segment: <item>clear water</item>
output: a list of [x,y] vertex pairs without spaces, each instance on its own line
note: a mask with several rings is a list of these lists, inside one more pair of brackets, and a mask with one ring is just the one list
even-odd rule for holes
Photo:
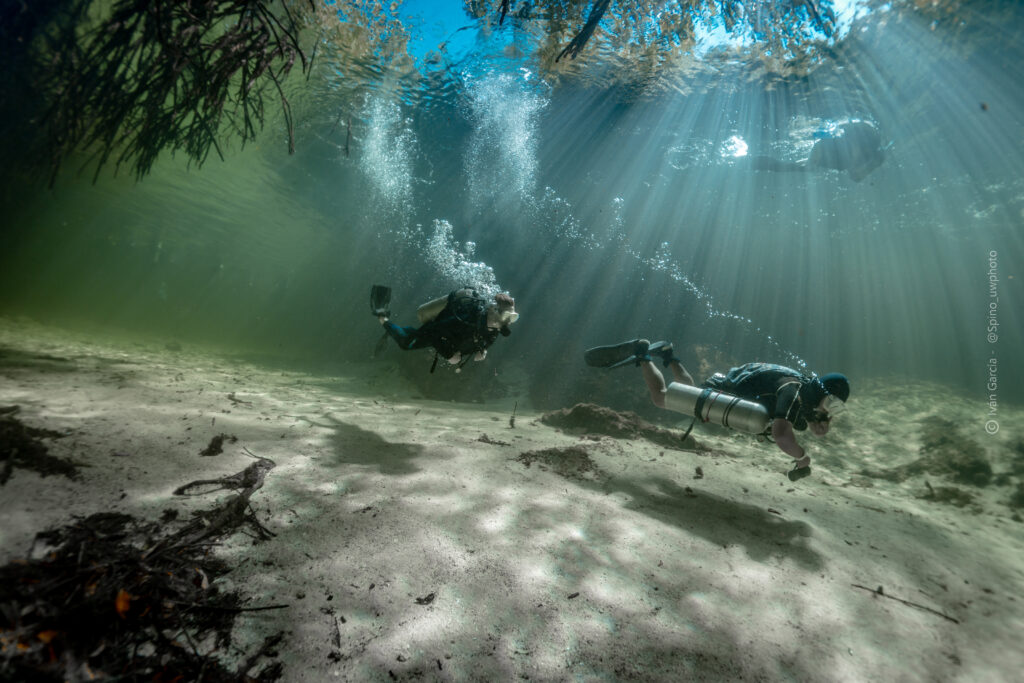
[[[579,358],[586,347],[640,336],[673,340],[692,369],[769,359],[817,372],[843,371],[853,383],[870,378],[937,380],[979,401],[979,430],[987,400],[1020,403],[1024,236],[1023,17],[1012,3],[958,3],[956,21],[938,21],[910,10],[869,12],[865,3],[834,3],[843,25],[831,47],[792,74],[722,53],[723,32],[711,25],[687,61],[654,67],[601,32],[577,61],[555,65],[538,57],[538,23],[467,16],[460,3],[405,2],[382,12],[409,40],[394,50],[328,57],[311,79],[293,79],[298,152],[288,157],[283,123],[272,120],[260,141],[197,168],[167,155],[141,183],[104,173],[95,184],[71,162],[53,190],[6,191],[0,273],[0,312],[68,325],[83,324],[258,351],[332,370],[339,361],[393,363],[395,355],[369,360],[379,328],[368,312],[367,291],[374,282],[393,286],[395,319],[412,323],[417,305],[464,284],[513,293],[522,316],[510,338],[498,341],[483,372],[513,368],[528,377],[530,397],[538,407],[559,407],[590,398],[591,381]],[[874,121],[890,146],[885,162],[859,183],[839,172],[793,173],[753,171],[749,156],[803,160],[818,137],[851,118]]]

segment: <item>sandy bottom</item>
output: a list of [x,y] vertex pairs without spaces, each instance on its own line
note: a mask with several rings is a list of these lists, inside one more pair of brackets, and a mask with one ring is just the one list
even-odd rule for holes
[[[173,496],[173,489],[192,480],[233,475],[261,456],[277,463],[252,501],[259,520],[277,536],[261,544],[237,533],[217,551],[236,568],[219,583],[245,591],[251,605],[286,604],[287,608],[241,615],[234,637],[241,651],[280,630],[287,632],[278,656],[285,680],[514,679],[1016,681],[1024,669],[1024,525],[1009,503],[1021,480],[1012,434],[1024,434],[1024,414],[1000,406],[1001,433],[990,437],[983,430],[985,406],[954,399],[939,385],[862,383],[831,435],[812,444],[814,475],[794,484],[784,476],[789,459],[768,443],[699,427],[696,434],[705,451],[674,450],[641,438],[628,440],[555,429],[521,404],[511,427],[512,401],[475,406],[415,399],[389,363],[353,365],[343,376],[327,377],[271,369],[188,348],[104,340],[0,318],[0,405],[18,405],[23,424],[68,432],[47,442],[51,453],[82,465],[78,481],[16,469],[0,493],[0,563],[26,556],[36,532],[95,512],[115,510],[155,520],[168,507],[186,514],[217,499]],[[983,487],[928,473],[889,478],[870,474],[915,462],[935,438],[936,424],[951,445],[980,449],[996,473]],[[214,435],[235,435],[214,458],[199,455]],[[960,506],[935,500],[952,490]]]

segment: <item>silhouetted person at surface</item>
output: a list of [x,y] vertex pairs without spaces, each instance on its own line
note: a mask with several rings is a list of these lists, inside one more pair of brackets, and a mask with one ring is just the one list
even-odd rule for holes
[[420,327],[403,327],[390,322],[390,289],[376,284],[371,291],[371,310],[385,330],[384,343],[389,335],[403,350],[434,348],[436,352],[432,373],[440,356],[459,369],[471,359],[479,361],[486,357],[488,348],[500,336],[509,336],[511,331],[509,326],[519,318],[513,297],[505,293],[495,294],[492,302],[472,288],[466,287],[423,304],[417,311]]
[[[590,349],[585,354],[586,363],[596,367],[611,368],[634,364],[640,366],[654,405],[691,415],[703,421],[714,419],[727,426],[771,437],[779,448],[794,459],[794,467],[788,477],[794,481],[810,474],[810,457],[796,439],[795,432],[809,429],[815,436],[823,436],[829,432],[831,419],[844,408],[850,392],[848,380],[843,374],[833,373],[818,377],[805,375],[793,369],[769,363],[749,363],[732,369],[726,374],[717,373],[697,387],[691,375],[674,355],[671,343],[637,339],[620,344]],[[664,377],[653,361],[653,357],[660,358],[664,366],[671,369],[675,381],[667,387]]]
[[855,120],[838,125],[835,129],[824,134],[815,141],[807,160],[800,162],[791,162],[780,160],[767,156],[751,156],[751,164],[755,170],[791,172],[802,172],[820,170],[846,171],[854,181],[859,182],[875,169],[882,164],[885,158],[885,148],[878,130],[872,123],[860,120]]

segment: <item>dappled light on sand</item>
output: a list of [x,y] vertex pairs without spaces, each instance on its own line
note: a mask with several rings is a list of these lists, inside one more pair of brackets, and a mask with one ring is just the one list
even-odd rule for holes
[[[942,677],[954,656],[959,669],[985,676],[1002,670],[1015,648],[1016,597],[1024,587],[1010,566],[1022,550],[1016,523],[1006,519],[1007,485],[981,488],[938,475],[931,482],[973,490],[976,511],[969,516],[924,496],[927,478],[850,480],[852,463],[836,459],[816,464],[816,488],[782,486],[774,458],[748,439],[705,433],[702,451],[668,449],[635,433],[613,437],[577,428],[560,431],[523,409],[514,429],[503,406],[465,409],[442,402],[407,399],[404,383],[374,373],[363,378],[379,387],[373,396],[347,388],[344,379],[265,369],[196,348],[177,352],[202,373],[177,371],[159,345],[86,342],[24,324],[3,334],[4,403],[22,402],[21,419],[75,434],[49,443],[55,456],[73,456],[91,493],[71,498],[19,466],[5,489],[3,547],[15,552],[29,548],[34,531],[113,499],[112,510],[150,519],[169,509],[180,519],[233,492],[176,498],[173,490],[193,480],[230,481],[258,457],[273,460],[247,514],[273,537],[238,534],[222,539],[219,556],[234,569],[211,583],[221,591],[242,591],[242,608],[281,607],[236,617],[233,640],[242,651],[259,652],[266,636],[288,630],[288,648],[266,651],[286,671],[340,671],[357,678],[431,671],[455,677],[501,678],[512,671],[538,678],[601,674],[669,679],[683,671],[706,677],[884,677],[897,663],[882,641],[914,641],[929,676]],[[46,355],[74,364],[59,371],[31,361],[28,339],[43,340]],[[833,445],[839,450],[880,445],[887,437],[852,432]],[[214,457],[199,454],[221,430],[239,436]],[[856,416],[862,419],[884,387],[866,388]],[[865,584],[924,609],[874,597],[853,587]],[[127,620],[135,619],[133,597],[120,596],[117,602]],[[132,431],[111,430],[104,421],[114,410]],[[111,386],[108,380],[131,367],[133,381]],[[945,405],[943,416],[970,409],[968,405]],[[942,390],[921,385],[918,397]],[[145,457],[154,448],[168,455],[159,459]],[[77,388],[62,389],[69,372]],[[81,416],[86,402],[100,411]],[[25,402],[29,389],[42,406]],[[1006,417],[1024,426],[1020,411]]]

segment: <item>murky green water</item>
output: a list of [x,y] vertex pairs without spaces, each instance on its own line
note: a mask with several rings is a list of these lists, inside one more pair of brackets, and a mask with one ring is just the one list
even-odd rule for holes
[[[533,59],[526,28],[496,43],[494,26],[464,16],[448,26],[471,38],[458,57],[436,63],[423,56],[436,31],[423,23],[412,77],[388,69],[394,58],[301,83],[296,87],[297,152],[289,157],[281,122],[270,122],[260,142],[195,168],[168,156],[141,182],[104,173],[95,185],[70,162],[53,190],[8,191],[0,264],[0,312],[61,324],[141,331],[182,343],[201,342],[326,368],[343,361],[398,363],[398,350],[370,359],[379,330],[366,305],[371,283],[392,285],[396,321],[413,323],[417,305],[465,283],[513,293],[523,318],[461,382],[502,384],[504,376],[525,376],[529,397],[540,407],[558,407],[597,396],[610,402],[632,380],[598,381],[580,361],[583,348],[640,336],[673,340],[697,375],[757,358],[845,374],[857,379],[887,377],[945,381],[953,393],[979,398],[979,430],[990,399],[1020,403],[1021,265],[1024,254],[1024,132],[1020,24],[994,24],[983,3],[973,3],[955,30],[926,20],[865,18],[805,76],[767,76],[741,61],[692,64],[644,79],[640,65],[602,44],[561,72]],[[873,122],[887,146],[885,160],[858,183],[846,172],[791,173],[753,170],[752,155],[797,162],[837,125],[854,119]],[[406,373],[428,373],[429,357],[416,364],[401,358]]]

